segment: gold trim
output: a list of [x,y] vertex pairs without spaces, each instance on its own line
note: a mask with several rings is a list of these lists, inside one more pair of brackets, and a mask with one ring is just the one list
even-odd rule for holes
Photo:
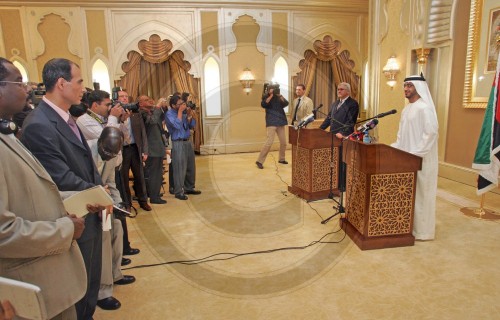
[[475,86],[477,83],[477,79],[475,79],[474,75],[477,69],[477,61],[479,48],[480,38],[481,17],[483,4],[483,0],[473,0],[471,3],[467,49],[466,63],[464,87],[463,104],[464,108],[486,108],[487,104],[487,97],[473,97]]

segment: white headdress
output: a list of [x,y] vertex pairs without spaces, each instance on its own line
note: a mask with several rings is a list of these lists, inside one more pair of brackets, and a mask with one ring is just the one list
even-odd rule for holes
[[422,100],[427,104],[431,106],[432,106],[433,110],[435,110],[435,106],[426,81],[422,74],[418,75],[413,75],[408,77],[404,79],[404,82],[411,82],[414,86],[416,90],[416,91]]

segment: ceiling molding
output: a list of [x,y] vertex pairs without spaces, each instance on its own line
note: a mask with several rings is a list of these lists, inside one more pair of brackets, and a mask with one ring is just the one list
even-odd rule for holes
[[119,8],[141,7],[170,8],[174,7],[221,8],[232,8],[234,7],[243,8],[287,10],[322,10],[328,9],[340,12],[363,12],[367,13],[369,8],[369,0],[352,0],[348,1],[332,0],[316,0],[312,1],[290,0],[286,1],[278,0],[257,0],[253,1],[229,0],[220,1],[206,0],[183,1],[175,0],[83,0],[47,1],[37,0],[25,1],[7,0],[2,2],[1,6],[70,6],[93,7]]

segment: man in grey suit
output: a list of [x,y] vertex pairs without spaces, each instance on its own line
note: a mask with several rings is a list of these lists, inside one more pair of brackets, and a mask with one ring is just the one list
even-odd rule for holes
[[74,240],[80,237],[84,228],[84,220],[66,212],[56,185],[44,168],[20,142],[15,136],[10,121],[13,115],[23,109],[27,98],[28,88],[22,81],[22,77],[18,69],[8,60],[0,57],[0,182],[2,186],[0,190],[0,276],[31,283],[40,287],[43,296],[48,317],[55,319],[76,319],[74,304],[85,294],[86,286],[85,268],[81,253]]
[[338,99],[332,105],[328,115],[320,126],[320,128],[324,130],[329,127],[331,132],[336,135],[336,137],[340,139],[349,135],[354,132],[354,128],[359,112],[359,106],[357,101],[350,97],[351,89],[350,84],[344,82],[337,85],[337,95]]
[[[48,61],[43,68],[42,76],[47,92],[38,106],[25,120],[21,140],[47,170],[59,189],[63,191],[80,191],[103,184],[93,161],[91,152],[87,143],[78,128],[75,121],[68,112],[71,105],[79,104],[84,91],[83,81],[80,69],[78,65],[66,59],[60,58]],[[85,221],[85,230],[78,242],[84,260],[87,273],[87,291],[85,295],[76,305],[78,319],[83,320],[91,319],[95,310],[100,283],[102,252],[102,227],[100,217],[95,212],[86,216]]]

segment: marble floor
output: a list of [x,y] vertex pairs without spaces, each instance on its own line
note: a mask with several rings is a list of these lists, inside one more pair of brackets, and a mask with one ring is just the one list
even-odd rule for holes
[[[115,311],[97,310],[94,319],[405,319],[500,319],[500,220],[486,221],[464,216],[459,210],[464,207],[477,207],[479,202],[474,188],[445,179],[439,179],[436,214],[436,240],[417,243],[410,247],[362,251],[340,230],[338,216],[325,225],[319,222],[334,213],[332,199],[307,203],[286,191],[291,181],[291,165],[277,164],[277,152],[271,152],[260,171],[254,164],[257,154],[253,153],[197,157],[197,188],[204,192],[185,201],[178,200],[169,194],[164,197],[169,203],[154,206],[151,212],[140,211],[138,217],[129,221],[132,246],[140,248],[142,253],[132,257],[132,264],[124,268],[124,274],[134,275],[138,281],[128,286],[116,286],[114,296],[122,302],[122,307]],[[500,213],[500,194],[487,193],[485,206]]]

